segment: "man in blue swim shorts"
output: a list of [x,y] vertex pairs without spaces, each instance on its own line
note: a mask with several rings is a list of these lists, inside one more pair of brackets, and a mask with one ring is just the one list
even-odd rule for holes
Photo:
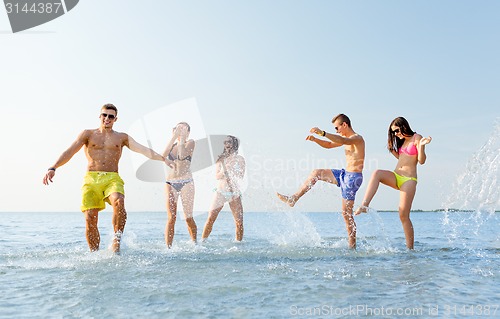
[[316,142],[319,146],[329,149],[344,146],[347,165],[345,169],[316,169],[312,171],[310,175],[301,187],[295,194],[288,196],[278,193],[277,196],[284,202],[293,207],[298,200],[314,186],[317,181],[322,181],[334,184],[340,187],[342,196],[342,212],[346,225],[349,247],[355,249],[356,247],[356,225],[353,216],[353,209],[356,193],[361,185],[363,180],[362,171],[364,167],[365,151],[365,143],[363,137],[355,132],[352,128],[350,119],[345,114],[339,114],[333,118],[332,122],[335,129],[338,134],[329,133],[316,127],[311,129],[309,133],[320,135],[328,140],[319,139],[313,135],[307,136],[306,140]]
[[337,186],[339,186],[341,190],[342,198],[347,200],[354,201],[356,193],[360,187],[363,180],[363,176],[361,172],[346,172],[345,169],[332,169],[333,176],[335,177]]
[[118,174],[118,165],[124,146],[153,160],[165,161],[168,166],[171,162],[152,150],[138,143],[131,137],[124,133],[114,131],[113,126],[117,119],[117,108],[112,104],[106,104],[101,108],[100,117],[100,128],[83,130],[72,144],[47,171],[43,179],[44,185],[49,185],[55,175],[56,169],[65,164],[83,147],[88,160],[87,171],[82,189],[82,202],[81,209],[85,216],[86,224],[86,238],[91,251],[99,250],[100,236],[98,228],[98,212],[105,208],[105,201],[113,207],[113,215],[112,219],[114,231],[114,236],[112,247],[114,252],[119,252],[121,238],[126,222],[127,215],[124,204],[124,183]]

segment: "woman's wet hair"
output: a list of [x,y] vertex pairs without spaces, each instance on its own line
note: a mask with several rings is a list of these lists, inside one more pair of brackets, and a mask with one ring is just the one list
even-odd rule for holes
[[235,136],[228,135],[228,137],[231,141],[233,153],[237,153],[239,148],[239,142],[238,138],[234,137]]
[[182,124],[183,125],[187,126],[187,131],[190,132],[190,125],[186,122],[180,122],[172,129],[175,130],[177,126]]
[[217,160],[217,162],[227,157],[232,154],[236,154],[238,153],[239,145],[239,139],[234,136],[228,135],[226,140],[223,142],[230,141],[231,145],[231,148],[228,152],[224,146],[223,151],[219,156]]
[[392,129],[393,125],[398,127],[402,135],[406,137],[410,137],[417,133],[411,129],[409,122],[403,117],[398,117],[393,120],[389,126],[388,133],[388,143],[387,148],[389,152],[394,151],[399,152],[399,150],[402,146],[404,142],[404,139],[399,139],[393,131]]

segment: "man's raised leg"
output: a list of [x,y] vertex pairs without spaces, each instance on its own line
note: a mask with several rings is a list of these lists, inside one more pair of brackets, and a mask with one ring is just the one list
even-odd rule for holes
[[338,184],[336,180],[331,169],[314,169],[298,191],[294,194],[290,196],[282,195],[284,194],[277,193],[278,198],[287,204],[291,207],[293,207],[297,201],[315,185],[318,180],[334,184]]

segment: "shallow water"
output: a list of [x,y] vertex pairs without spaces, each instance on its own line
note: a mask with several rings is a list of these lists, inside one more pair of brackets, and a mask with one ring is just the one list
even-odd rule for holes
[[[84,235],[84,221],[81,213],[0,213],[0,285],[2,292],[0,299],[0,318],[224,318],[357,317],[372,316],[377,318],[430,317],[483,317],[500,318],[500,256],[499,215],[495,213],[412,213],[411,217],[415,228],[415,251],[405,249],[404,235],[397,213],[376,212],[356,217],[358,228],[358,249],[354,251],[348,249],[343,219],[339,213],[246,213],[245,218],[245,237],[242,243],[234,243],[234,226],[230,212],[221,212],[209,241],[196,245],[190,243],[184,220],[177,220],[174,248],[168,250],[165,246],[163,236],[166,213],[130,213],[120,255],[115,255],[105,248],[111,243],[111,217],[109,211],[100,215],[101,249],[98,253],[89,253]],[[195,216],[200,234],[207,214]]]

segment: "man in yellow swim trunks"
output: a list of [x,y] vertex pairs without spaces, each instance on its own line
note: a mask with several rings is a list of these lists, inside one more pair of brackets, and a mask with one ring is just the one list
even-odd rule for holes
[[124,230],[127,216],[124,204],[124,183],[118,174],[118,164],[121,157],[123,147],[127,146],[130,150],[141,154],[153,160],[165,161],[167,165],[171,165],[170,161],[154,151],[138,143],[131,137],[124,133],[114,131],[113,126],[117,119],[117,108],[112,104],[106,104],[101,108],[100,119],[100,127],[96,129],[88,129],[81,132],[69,148],[61,154],[57,161],[49,168],[43,179],[44,185],[49,185],[55,175],[56,169],[65,164],[83,147],[88,160],[87,173],[84,178],[84,184],[82,188],[82,204],[81,209],[85,216],[86,224],[86,238],[91,251],[98,251],[100,242],[100,236],[98,228],[98,212],[105,208],[105,201],[113,207],[113,214],[112,221],[115,235],[113,241],[112,248],[114,252],[119,252],[121,236]]

